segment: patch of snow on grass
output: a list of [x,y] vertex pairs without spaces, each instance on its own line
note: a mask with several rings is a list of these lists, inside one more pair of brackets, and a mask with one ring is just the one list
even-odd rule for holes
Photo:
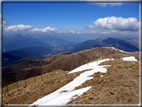
[[128,53],[128,52],[118,49],[114,47],[104,47],[106,48],[110,48],[116,50],[117,50],[124,53]]
[[[98,71],[102,73],[106,73],[107,71],[107,69],[103,67],[110,66],[108,65],[99,65],[100,63],[111,60],[115,60],[113,59],[107,59],[109,58],[105,59],[99,60],[89,63],[85,64],[69,72],[68,74],[81,71],[85,70],[89,70],[82,73],[72,81],[67,84],[54,92],[48,95],[37,100],[37,101],[30,105],[29,106],[37,105],[41,106],[40,105],[48,106],[46,105],[50,106],[49,105],[51,106],[56,105],[65,105],[72,100],[77,98],[83,94],[84,92],[88,91],[91,87],[91,86],[76,90],[75,89],[74,91],[75,87],[79,86],[85,82],[87,80],[93,79],[93,77],[89,77],[95,73],[99,72]],[[122,58],[123,60],[128,61],[137,61],[134,56],[129,56],[131,57],[126,57]],[[103,77],[103,75],[99,76],[102,77]]]
[[103,67],[108,66],[106,65],[100,66],[99,64],[106,61],[113,60],[115,59],[103,59],[101,60],[96,61],[86,64],[85,64],[75,69],[68,73],[72,73],[84,70],[91,69],[91,70],[86,71],[82,73],[72,81],[67,84],[54,92],[46,96],[41,98],[29,106],[36,105],[46,105],[44,106],[49,105],[65,105],[70,101],[74,99],[78,98],[78,96],[81,96],[84,92],[88,91],[91,87],[91,86],[76,90],[73,89],[78,86],[79,86],[85,82],[87,80],[93,79],[93,77],[88,77],[90,76],[99,71],[99,72],[106,73],[107,71],[107,69]]
[[42,98],[38,100],[29,106],[37,105],[40,106],[51,106],[55,105],[53,106],[58,105],[65,105],[70,101],[73,99],[75,99],[82,95],[82,94],[87,91],[92,87],[90,86],[88,87],[87,87],[73,91],[69,92],[60,93],[60,90],[58,90]]
[[127,61],[137,61],[137,58],[136,60],[134,56],[129,56],[131,57],[123,57],[122,60]]
[[[99,71],[103,73],[107,72],[103,70],[102,71],[100,70],[99,69],[104,67],[108,65],[100,66],[98,66],[100,63],[111,60],[115,60],[113,59],[108,58],[106,59],[99,60],[89,63],[85,64],[76,68],[68,73],[68,74],[77,72],[89,69],[95,70],[97,73]],[[98,68],[98,71],[97,70]]]

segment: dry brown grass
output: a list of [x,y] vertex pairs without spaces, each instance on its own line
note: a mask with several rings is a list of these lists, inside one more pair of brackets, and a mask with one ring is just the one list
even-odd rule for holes
[[[5,103],[12,104],[30,104],[42,97],[51,93],[55,91],[71,81],[76,77],[83,72],[86,72],[84,71],[70,74],[66,74],[69,73],[61,70],[56,70],[54,71],[43,75],[44,82],[43,80],[41,83],[41,78],[38,76],[36,77],[37,81],[37,83],[30,85],[26,86],[28,87],[22,88],[18,91],[17,90],[13,83],[12,86],[13,84],[13,88],[9,93],[9,95],[5,95],[5,97],[3,94],[3,104],[7,104]],[[27,84],[31,83],[29,82],[28,81],[29,81],[33,79],[34,78],[30,78],[27,82]],[[22,84],[23,81],[18,82]],[[48,74],[48,78],[47,80],[47,76]]]
[[[89,91],[85,92],[82,96],[76,99],[69,102],[68,104],[139,104],[139,63],[137,62],[133,62],[118,60],[114,60],[116,61],[109,61],[101,63],[101,65],[113,65],[109,67],[107,67],[108,71],[107,73],[95,73],[92,75],[94,78],[90,80],[87,81],[81,85],[75,88],[76,89],[78,89],[83,88],[88,86],[92,86],[92,87]],[[102,77],[100,77],[100,75],[105,75]],[[119,57],[121,57],[120,55]]]
[[[137,62],[132,62],[119,60],[122,57],[135,55],[138,60],[138,54],[134,53],[130,53],[132,54],[115,54],[106,56],[105,58],[110,57],[110,58],[115,57],[117,56],[118,60],[117,60],[104,62],[99,65],[113,65],[105,68],[109,69],[108,70],[107,73],[95,73],[92,75],[94,78],[90,80],[87,81],[81,85],[75,88],[74,90],[82,88],[89,86],[93,86],[92,87],[89,91],[85,92],[82,96],[69,102],[68,104],[138,104],[139,102],[139,63]],[[73,80],[74,78],[78,76],[83,72],[86,72],[84,71],[75,73],[67,74],[69,72],[67,72],[60,70],[56,70],[49,73],[43,74],[42,76],[44,81],[41,82],[41,80],[40,76],[37,76],[36,79],[37,83],[33,84],[32,85],[33,78],[28,79],[27,82],[28,86],[17,91],[15,86],[13,85],[16,83],[9,85],[9,87],[13,87],[10,93],[10,95],[3,96],[3,103],[14,104],[30,104],[37,100],[38,99],[55,91],[66,84]],[[21,87],[24,82],[25,81],[20,81],[19,82],[21,85]],[[101,78],[100,75],[104,75]]]
[[[31,77],[40,75],[46,73],[51,72],[55,70],[60,69],[65,71],[69,71],[75,68],[91,61],[110,54],[116,54],[114,53],[120,54],[121,52],[109,49],[110,48],[102,48],[98,47],[96,48],[90,49],[67,55],[61,54],[54,55],[47,58],[42,59],[34,61],[33,63],[29,63],[31,64],[27,66],[31,68],[27,68],[21,69],[20,70],[7,73],[5,73],[1,76],[3,76],[3,80],[2,82],[3,86],[6,86],[12,83],[14,83],[20,80],[22,80],[27,79]],[[36,66],[37,65],[39,66]]]

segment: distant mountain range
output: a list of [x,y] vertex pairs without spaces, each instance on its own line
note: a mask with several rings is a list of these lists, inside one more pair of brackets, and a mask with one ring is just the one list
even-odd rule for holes
[[47,35],[48,36],[44,36],[38,39],[43,43],[49,45],[52,47],[52,56],[54,54],[58,54],[58,53],[66,51],[70,51],[70,49],[71,49],[77,44],[74,42],[68,41],[55,36],[51,36]]
[[26,35],[22,36],[21,34],[16,34],[12,35],[3,35],[3,52],[14,50],[25,48],[30,47],[39,46],[43,46],[51,49],[56,48],[54,49],[62,47],[64,45],[73,45],[76,43],[68,41],[67,41],[63,39],[53,36],[49,36],[49,35],[41,37],[42,38],[34,38],[34,37],[30,35]]
[[68,51],[72,53],[78,52],[80,51],[98,47],[114,47],[125,51],[132,52],[138,51],[138,40],[121,40],[113,38],[100,38],[93,40],[88,40],[77,44],[73,42],[65,40],[55,36],[51,36],[47,35],[48,36],[43,36],[40,38],[35,38],[30,35],[27,35],[15,34],[13,35],[4,35],[3,38],[3,66],[6,66],[15,61],[28,57],[35,57],[42,58],[45,56],[54,55],[59,53]]
[[130,52],[134,52],[140,50],[138,48],[132,45],[132,42],[131,44],[127,42],[123,41],[125,40],[120,40],[113,38],[100,38],[93,40],[89,40],[78,44],[71,49],[71,52],[78,52],[82,50],[85,50],[97,47],[113,47],[126,51]]
[[35,38],[30,35],[27,35],[15,34],[13,35],[4,35],[3,38],[3,66],[6,66],[11,63],[20,59],[28,57],[34,57],[43,58],[44,56],[53,55],[61,52],[68,51],[76,44],[73,42],[67,41],[57,37],[53,36],[49,36],[49,35],[41,37],[42,38]]
[[131,40],[126,40],[124,41],[132,45],[137,48],[139,48],[139,39],[135,39]]
[[23,58],[30,57],[34,57],[43,58],[45,54],[46,55],[53,52],[52,51],[52,50],[46,47],[39,46],[35,46],[33,47],[29,47],[16,50],[5,52],[4,51],[2,55],[3,57],[3,64],[1,65],[6,66],[11,63],[15,61],[19,60]]
[[51,36],[47,35],[49,36],[44,36],[41,38],[38,39],[43,42],[44,43],[45,43],[54,47],[62,45],[72,44],[76,44],[73,42],[69,41],[59,38],[55,36]]
[[43,43],[44,42],[39,41],[38,39],[33,37],[29,35],[23,36],[20,34],[17,34],[13,35],[4,35],[3,38],[3,50],[4,52],[9,51],[20,49],[30,47],[38,46],[42,46],[50,48],[52,47],[48,45]]

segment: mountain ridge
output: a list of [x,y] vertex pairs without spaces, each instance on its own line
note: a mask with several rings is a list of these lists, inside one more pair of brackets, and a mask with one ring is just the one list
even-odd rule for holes
[[[3,96],[3,103],[6,104],[31,104],[40,105],[48,103],[55,105],[56,104],[54,100],[55,100],[59,103],[60,101],[55,99],[61,99],[65,94],[65,100],[70,93],[70,97],[69,101],[65,102],[68,104],[66,106],[74,104],[83,104],[81,105],[88,104],[139,104],[139,76],[140,78],[139,71],[139,54],[130,52],[130,53],[126,52],[122,52],[117,49],[113,48],[100,48],[100,46],[97,50],[96,47],[94,52],[93,50],[95,49],[86,50],[76,53],[71,54],[71,58],[74,59],[74,64],[75,63],[77,63],[77,56],[76,58],[75,56],[79,55],[78,58],[82,59],[83,58],[82,54],[86,58],[90,56],[90,59],[92,59],[94,54],[98,58],[89,62],[89,64],[86,60],[87,63],[80,66],[80,65],[76,68],[70,71],[65,71],[58,69],[55,70],[51,72],[43,74],[39,76],[16,82],[4,88],[3,89],[5,93],[7,88],[10,89],[7,94]],[[52,97],[43,101],[44,102],[34,103],[43,98],[48,98],[44,96],[53,96],[51,95],[59,96],[55,98]],[[88,86],[89,90],[81,94],[82,95],[79,94],[81,90],[87,88]],[[59,55],[55,55],[52,60],[56,62],[56,57],[59,61],[64,59],[58,59]],[[17,82],[19,85],[23,84],[22,87],[18,87],[19,89],[17,90]],[[33,70],[34,74],[37,69],[35,68],[34,68]],[[69,85],[69,84],[74,81],[74,85]],[[18,72],[20,76],[25,76],[19,73],[21,73],[22,72]],[[80,85],[75,86],[77,82],[78,85],[78,81]],[[36,84],[34,80],[34,79],[36,78]],[[25,80],[27,85],[25,87]],[[108,55],[105,53],[109,52],[109,54]],[[63,106],[65,103],[60,104]],[[81,85],[80,82],[84,82]],[[79,93],[73,93],[76,92],[79,91]],[[114,53],[117,51],[119,53]],[[41,80],[41,76],[42,78],[44,80]],[[68,56],[65,57],[68,59]],[[98,49],[100,50],[98,53]],[[103,67],[102,69],[99,67]],[[104,73],[104,69],[106,69],[105,71]],[[64,63],[65,64],[68,62]],[[43,70],[45,69],[40,69]],[[33,81],[32,83],[30,82]],[[59,92],[58,94],[56,93]]]
[[73,47],[75,48],[71,49],[71,52],[79,52],[79,51],[88,49],[98,47],[114,47],[125,51],[132,52],[138,51],[139,49],[128,43],[123,40],[119,40],[114,38],[108,37],[110,38],[100,38],[93,40],[83,41],[85,42],[80,43]]
[[36,46],[32,47],[28,47],[16,50],[5,52],[2,53],[3,59],[3,66],[6,66],[11,63],[17,60],[28,57],[34,57],[43,58],[44,56],[45,55],[46,55],[52,52],[52,50],[46,47],[40,46]]
[[[65,71],[69,71],[81,65],[96,59],[100,57],[102,57],[111,54],[118,53],[122,53],[121,51],[112,49],[110,48],[102,48],[99,47],[95,48],[78,52],[79,53],[66,54],[59,54],[55,55],[42,59],[42,61],[45,60],[45,62],[46,62],[47,59],[47,62],[49,62],[44,65],[37,66],[37,63],[35,67],[33,66],[30,67],[32,68],[25,68],[15,71],[7,73],[3,73],[3,84],[7,85],[5,84],[9,83],[8,84],[15,82],[19,80],[21,80],[35,76],[45,73],[53,71],[57,69],[60,69]],[[52,58],[54,59],[50,61],[50,58]],[[40,60],[36,60],[37,62]],[[40,63],[43,64],[44,62]],[[11,79],[12,76],[12,81]],[[62,57],[60,56],[62,55]]]
[[38,46],[42,46],[50,48],[52,47],[48,45],[43,43],[37,39],[29,35],[25,36],[23,36],[20,34],[14,34],[13,36],[9,35],[7,36],[3,35],[3,52],[15,50],[24,48]]

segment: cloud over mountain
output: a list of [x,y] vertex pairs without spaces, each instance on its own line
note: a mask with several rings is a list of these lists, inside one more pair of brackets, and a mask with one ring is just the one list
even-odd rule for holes
[[26,32],[29,33],[53,33],[60,34],[60,33],[64,34],[68,33],[73,34],[89,34],[96,33],[96,31],[88,32],[82,32],[71,30],[67,31],[63,31],[59,29],[48,27],[50,26],[43,28],[33,28],[32,26],[28,25],[18,24],[20,25],[15,25],[5,26],[4,28],[4,32],[7,33],[9,32],[10,33],[14,32],[17,33],[21,32],[26,33]]
[[53,31],[57,31],[59,29],[51,28],[48,26],[48,27],[40,29],[38,28],[34,28],[29,31],[33,32],[44,32]]
[[76,33],[76,32],[72,30],[71,30],[67,32],[74,34]]
[[97,19],[94,23],[93,21],[94,25],[89,25],[85,27],[88,28],[95,28],[104,29],[113,30],[128,31],[138,31],[139,29],[139,23],[137,19],[133,17],[127,18],[120,17],[116,17],[112,16],[113,17],[109,17],[101,18]]
[[20,24],[18,25],[5,26],[4,31],[7,32],[19,32],[17,31],[21,32],[25,31],[30,32],[46,32],[53,31],[57,31],[58,29],[47,27],[41,29],[39,28],[35,28],[31,27],[33,26]]
[[4,30],[8,32],[13,31],[14,32],[21,31],[25,31],[33,28],[29,25],[25,25],[21,24],[19,25],[13,25],[5,27]]

